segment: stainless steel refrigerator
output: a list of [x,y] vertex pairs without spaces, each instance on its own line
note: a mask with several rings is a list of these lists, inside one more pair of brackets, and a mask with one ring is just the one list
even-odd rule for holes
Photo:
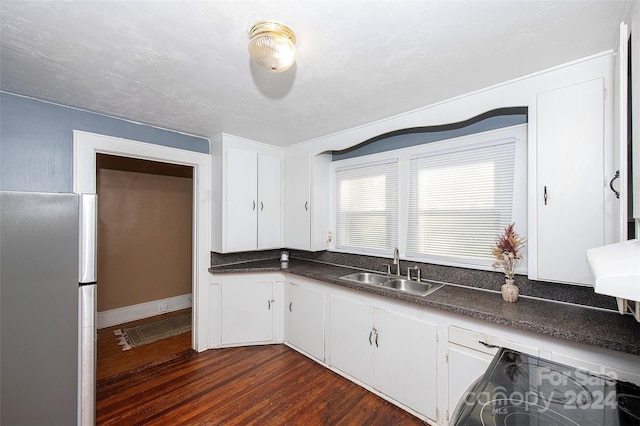
[[96,341],[95,318],[96,266],[96,198],[95,194],[45,193],[0,191],[0,425],[89,425],[95,423],[95,347]]

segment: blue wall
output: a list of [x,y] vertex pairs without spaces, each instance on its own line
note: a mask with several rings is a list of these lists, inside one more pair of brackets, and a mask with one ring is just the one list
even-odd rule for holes
[[490,111],[462,122],[435,126],[405,129],[379,136],[342,151],[333,151],[332,160],[334,161],[414,146],[488,131],[511,126],[527,123],[528,119],[527,107],[513,107]]
[[88,112],[74,109],[0,92],[0,190],[52,192],[72,192],[73,129],[150,143],[204,153],[209,153],[209,141],[203,138],[186,135]]

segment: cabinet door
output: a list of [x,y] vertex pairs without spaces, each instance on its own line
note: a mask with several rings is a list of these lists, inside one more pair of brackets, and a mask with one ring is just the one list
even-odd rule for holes
[[436,419],[437,349],[437,326],[376,308],[375,315],[375,327],[377,331],[375,342],[375,388],[399,402],[408,406],[432,419]]
[[461,346],[450,344],[448,350],[448,401],[449,411],[448,415],[451,417],[459,402],[474,381],[484,374],[493,358],[493,355],[477,351]]
[[258,222],[257,226],[258,238],[258,250],[282,247],[281,224],[281,160],[277,157],[259,154],[258,157],[258,175],[257,179],[258,191]]
[[319,291],[300,286],[294,283],[289,283],[289,303],[286,308],[288,333],[287,338],[288,342],[306,353],[324,362],[324,293]]
[[221,343],[225,345],[236,344],[267,343],[273,341],[273,330],[275,302],[273,296],[273,282],[248,282],[246,283],[222,283],[221,288]]
[[308,153],[305,153],[285,158],[285,177],[284,186],[285,190],[284,207],[284,246],[294,249],[310,249],[311,244],[310,187],[310,157]]
[[603,163],[604,137],[604,116],[603,79],[598,79],[539,94],[537,98],[537,181],[538,198],[537,215],[537,278],[553,281],[588,284],[592,283],[585,257],[585,250],[604,245],[604,167]]
[[373,321],[374,311],[372,306],[335,297],[331,297],[330,326],[330,347],[331,355],[330,364],[336,368],[369,385],[374,385],[374,364]]
[[226,212],[225,225],[226,235],[223,239],[227,252],[253,250],[257,249],[257,152],[234,148],[228,148],[226,154],[226,181],[225,185],[226,195]]

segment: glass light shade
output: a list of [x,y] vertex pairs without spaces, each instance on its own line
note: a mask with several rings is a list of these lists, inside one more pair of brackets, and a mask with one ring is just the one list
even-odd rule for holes
[[250,40],[248,48],[251,58],[261,67],[272,72],[281,72],[285,71],[291,67],[296,59],[295,36],[292,30],[284,25],[273,22],[262,22],[254,25],[250,32]]

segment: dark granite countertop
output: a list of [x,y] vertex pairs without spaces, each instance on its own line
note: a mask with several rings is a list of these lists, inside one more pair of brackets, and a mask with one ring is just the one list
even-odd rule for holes
[[360,269],[292,258],[286,269],[282,268],[279,259],[270,259],[219,266],[209,268],[210,273],[243,273],[284,272],[321,281],[367,292],[491,322],[568,340],[636,355],[640,355],[640,324],[630,315],[621,315],[617,313],[593,308],[532,298],[522,297],[515,303],[504,302],[500,293],[455,285],[446,285],[433,293],[424,297],[403,293],[392,289],[346,281],[338,278]]

